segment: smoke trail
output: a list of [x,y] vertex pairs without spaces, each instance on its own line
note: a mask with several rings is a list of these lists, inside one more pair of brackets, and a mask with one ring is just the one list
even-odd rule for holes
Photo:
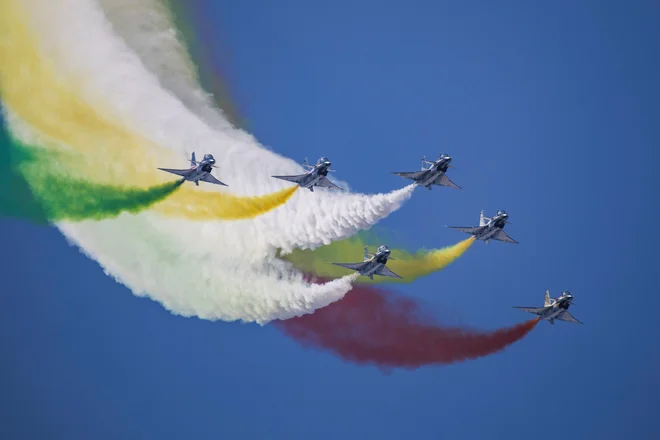
[[[113,24],[113,28],[129,47],[137,54],[148,70],[157,76],[162,87],[172,93],[191,111],[214,128],[219,130],[231,128],[233,124],[228,118],[233,117],[231,113],[213,106],[213,98],[201,88],[196,67],[182,41],[177,38],[179,33],[175,27],[168,6],[161,0],[98,0],[108,20]],[[226,102],[227,106],[231,109],[231,104]]]
[[[143,188],[167,182],[168,175],[154,171],[155,165],[172,167],[194,149],[215,154],[218,176],[231,185],[231,191],[243,196],[276,191],[253,205],[264,212],[265,198],[287,199],[296,187],[269,177],[276,174],[290,174],[304,171],[299,165],[266,150],[245,132],[213,129],[160,86],[159,81],[115,33],[98,6],[93,0],[63,0],[56,3],[44,0],[4,0],[0,6],[0,25],[4,31],[0,44],[0,84],[4,106],[9,106],[8,123],[13,135],[23,143],[84,159],[85,167],[74,167],[74,162],[56,165],[68,172],[75,169],[85,181],[101,184],[133,184]],[[111,220],[56,223],[65,236],[101,265],[107,273],[139,295],[152,297],[174,313],[206,319],[239,320],[262,323],[306,314],[342,298],[355,279],[355,274],[320,285],[309,284],[290,263],[274,258],[277,246],[285,251],[326,244],[369,227],[401,206],[411,196],[414,185],[388,194],[369,195],[298,191],[287,204],[249,221],[219,222],[218,218],[229,218],[225,192],[186,186],[146,211],[133,214],[124,213]],[[204,209],[217,212],[213,220],[190,223],[190,219],[208,219]]]
[[376,287],[355,287],[342,300],[312,314],[273,324],[287,335],[303,345],[328,350],[345,360],[360,364],[371,364],[387,368],[395,367],[413,369],[428,365],[453,363],[485,356],[499,351],[527,335],[537,325],[537,318],[511,327],[488,332],[456,327],[444,327],[421,315],[419,308],[413,300],[395,296]]
[[66,220],[102,219],[116,216],[123,212],[138,212],[167,197],[180,187],[182,180],[170,182],[145,189],[130,187],[113,186],[94,184],[65,175],[46,172],[49,164],[58,160],[55,155],[39,151],[13,141],[11,160],[14,166],[23,176],[28,176],[26,180],[43,214],[49,221]]
[[[359,278],[357,282],[366,284],[381,283],[409,283],[419,278],[443,269],[464,254],[474,242],[473,236],[454,245],[431,251],[422,250],[412,254],[402,250],[392,249],[392,256],[396,260],[389,260],[387,264],[390,269],[404,278],[375,277],[374,280],[364,277]],[[292,263],[300,270],[326,278],[336,278],[346,275],[346,270],[330,263],[334,262],[358,262],[362,256],[364,248],[368,243],[372,248],[379,244],[367,242],[359,235],[313,250],[295,250],[290,254],[285,256],[286,260]]]
[[[80,177],[107,185],[119,182],[129,182],[135,186],[152,187],[173,178],[156,169],[168,160],[173,164],[183,163],[183,157],[175,155],[136,136],[131,135],[99,118],[95,109],[80,100],[54,79],[54,74],[39,54],[25,26],[21,26],[16,9],[7,8],[1,15],[3,29],[8,29],[7,35],[0,44],[0,62],[4,65],[0,75],[0,93],[5,103],[22,118],[47,136],[39,139],[37,143],[55,148],[52,139],[73,148],[85,156],[85,162],[78,167],[78,173],[88,173]],[[163,204],[158,205],[156,209],[171,216],[185,216],[192,219],[231,219],[250,218],[272,209],[286,202],[296,190],[290,187],[270,195],[245,198],[217,192],[212,193],[196,191],[189,187],[174,195]],[[9,113],[8,121],[11,128],[14,117]],[[155,162],[158,156],[163,162]]]
[[[57,71],[76,73],[61,78],[69,88],[93,105],[98,114],[155,143],[169,148],[180,156],[191,153],[191,145],[200,145],[218,158],[218,172],[231,186],[232,193],[241,194],[253,194],[263,191],[277,191],[291,186],[287,183],[271,178],[271,175],[300,173],[304,171],[300,165],[264,149],[249,135],[238,130],[214,131],[171,95],[164,92],[155,76],[146,70],[137,56],[118,38],[98,5],[90,0],[63,0],[55,4],[45,0],[25,0],[22,4],[29,10],[28,21]],[[391,193],[371,196],[355,194],[342,195],[320,190],[314,193],[298,192],[289,202],[286,209],[278,209],[259,219],[258,239],[271,247],[279,247],[288,252],[296,247],[314,247],[342,238],[369,227],[398,208],[412,195],[413,185]],[[170,200],[183,195],[183,189],[158,207],[166,207]],[[15,10],[18,6],[15,1],[7,0],[8,4]],[[68,25],[75,16],[76,26]],[[169,216],[173,211],[162,212]]]

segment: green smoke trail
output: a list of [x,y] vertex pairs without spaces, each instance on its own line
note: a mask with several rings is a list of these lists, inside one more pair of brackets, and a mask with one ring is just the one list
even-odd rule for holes
[[[370,245],[370,253],[375,252],[375,248],[383,240],[374,240],[375,236],[369,233],[364,233],[312,250],[295,250],[290,254],[283,257],[297,268],[302,271],[326,278],[335,279],[346,275],[350,271],[330,263],[334,262],[361,262],[365,245]],[[390,260],[387,265],[391,270],[403,277],[402,279],[387,277],[376,277],[372,280],[365,277],[359,277],[356,283],[361,284],[394,283],[409,283],[419,278],[441,270],[459,258],[467,251],[475,240],[471,237],[453,245],[438,249],[430,250],[422,250],[412,253],[403,250],[390,247],[394,260]]]
[[46,215],[36,200],[22,175],[12,165],[11,142],[0,113],[0,218],[5,217],[27,219],[35,223],[44,224],[48,222]]
[[[70,170],[75,171],[75,167],[66,167],[66,156],[23,145],[10,137],[4,125],[0,132],[0,216],[26,219],[36,223],[45,223],[64,220],[74,221],[87,220],[100,220],[114,217],[124,212],[136,213],[145,209],[172,194],[183,182],[179,180],[144,189],[135,187],[107,185],[91,183],[82,179],[70,177]],[[84,160],[79,162],[84,165]]]

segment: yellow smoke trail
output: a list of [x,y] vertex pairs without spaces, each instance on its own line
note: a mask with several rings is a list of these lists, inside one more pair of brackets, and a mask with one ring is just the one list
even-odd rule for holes
[[[85,102],[58,80],[53,68],[40,53],[37,40],[28,26],[25,14],[16,0],[0,0],[0,27],[2,34],[0,41],[0,95],[5,105],[47,139],[39,139],[42,146],[58,149],[69,147],[79,155],[78,160],[49,164],[55,169],[75,174],[76,178],[92,180],[96,183],[120,185],[129,184],[134,187],[152,187],[173,179],[155,168],[164,164],[179,163],[181,158],[171,151],[113,124],[102,118],[98,111]],[[254,197],[239,197],[224,193],[197,190],[189,184],[156,205],[152,209],[168,216],[197,220],[253,218],[283,204],[294,194],[298,187],[292,187],[270,194]]]
[[[373,281],[366,277],[360,277],[356,282],[366,284],[389,283],[409,283],[419,278],[443,269],[464,254],[475,241],[474,237],[470,237],[454,245],[431,251],[419,251],[414,254],[401,250],[394,249],[390,255],[397,260],[389,260],[387,266],[394,272],[403,277],[403,279],[376,276]],[[346,275],[348,270],[332,264],[332,262],[360,262],[356,257],[362,255],[365,244],[359,237],[344,240],[313,250],[297,250],[283,258],[294,264],[299,270],[327,278],[338,278]]]

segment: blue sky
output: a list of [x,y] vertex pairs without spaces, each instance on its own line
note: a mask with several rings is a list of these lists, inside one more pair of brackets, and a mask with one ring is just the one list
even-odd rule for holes
[[298,0],[237,2],[195,1],[204,16],[211,49],[230,52],[228,74],[237,103],[256,138],[279,153],[297,159],[327,155],[355,192],[383,192],[406,184],[388,171],[417,169],[421,155],[452,154],[456,167],[449,176],[464,190],[417,190],[411,201],[381,224],[414,248],[445,246],[465,237],[440,225],[472,225],[482,210],[506,209],[512,215],[508,232],[520,245],[477,243],[449,269],[395,290],[414,297],[452,322],[493,330],[531,317],[510,307],[541,304],[544,291],[572,290],[576,303],[570,311],[586,325],[542,323],[525,339],[495,355],[460,364],[383,374],[377,368],[351,365],[325,352],[303,349],[273,328],[173,317],[154,301],[135,297],[67,243],[58,231],[2,219],[0,237],[5,253],[0,294],[0,439],[219,438],[237,436],[252,438],[495,438],[651,438],[660,435],[655,409],[660,386],[656,311],[660,306],[654,265],[659,237],[652,227],[657,217],[658,188],[653,175],[658,158],[660,99],[656,55],[660,41],[659,8],[653,1],[614,5],[610,2],[560,1],[541,6],[525,2],[336,1],[323,6]]

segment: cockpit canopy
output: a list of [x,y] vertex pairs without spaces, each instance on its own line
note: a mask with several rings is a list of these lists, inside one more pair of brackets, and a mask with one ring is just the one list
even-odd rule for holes
[[445,159],[451,159],[451,158],[448,154],[444,153],[441,153],[439,158],[440,160]]
[[212,163],[216,162],[212,154],[206,154],[203,160],[206,160]]
[[498,216],[507,215],[508,215],[506,211],[504,210],[498,210],[497,213]]
[[319,164],[323,163],[330,162],[328,158],[326,157],[321,157],[318,161],[317,163]]
[[380,245],[377,250],[378,253],[388,253],[389,251],[388,247],[384,245]]
[[564,297],[572,297],[572,295],[570,291],[565,291],[567,290],[563,291],[562,290],[561,296]]

